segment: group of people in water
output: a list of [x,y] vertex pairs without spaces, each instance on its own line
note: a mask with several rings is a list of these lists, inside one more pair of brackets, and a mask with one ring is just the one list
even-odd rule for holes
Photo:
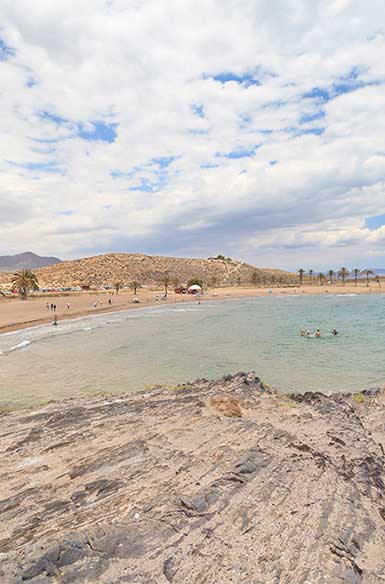
[[[304,337],[315,337],[317,338],[321,337],[321,332],[318,328],[314,334],[310,333],[310,331],[302,329],[300,329],[300,335]],[[331,335],[333,336],[337,336],[338,332],[335,328],[331,331]]]

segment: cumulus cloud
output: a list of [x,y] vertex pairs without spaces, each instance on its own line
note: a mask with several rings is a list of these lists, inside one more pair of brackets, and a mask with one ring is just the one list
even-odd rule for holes
[[186,1],[160,0],[81,0],[75,3],[64,0],[3,0],[0,6],[0,135],[0,194],[1,254],[29,249],[69,257],[117,250],[188,255],[223,253],[264,265],[295,268],[307,261],[315,268],[336,262],[380,265],[383,261],[384,228],[379,220],[373,228],[367,218],[385,214],[384,180],[385,172],[385,90],[385,8],[382,1],[334,0],[246,0],[240,4],[227,0]]

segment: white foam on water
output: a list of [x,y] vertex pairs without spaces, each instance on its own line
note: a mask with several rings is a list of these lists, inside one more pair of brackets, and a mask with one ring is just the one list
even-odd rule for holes
[[177,309],[172,305],[160,305],[156,306],[145,306],[139,307],[134,310],[118,311],[114,313],[89,315],[58,322],[58,326],[53,327],[52,324],[39,325],[32,327],[17,331],[13,331],[6,333],[0,334],[0,356],[28,346],[32,342],[36,342],[46,340],[53,337],[60,337],[76,333],[89,332],[109,325],[113,325],[143,318],[155,318],[173,313],[177,311],[181,312],[198,310],[195,308],[187,308]]
[[31,341],[25,339],[16,345],[11,347],[8,351],[9,352],[22,348],[23,348],[31,344]]

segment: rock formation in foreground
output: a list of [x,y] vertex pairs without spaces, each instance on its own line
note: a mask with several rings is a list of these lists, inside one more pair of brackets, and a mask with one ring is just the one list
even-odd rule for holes
[[353,395],[308,394],[289,397],[276,394],[265,388],[254,374],[239,374],[214,382],[202,381],[172,389],[156,388],[150,391],[110,397],[87,397],[49,405],[37,410],[3,415],[0,419],[1,438],[0,477],[0,582],[4,584],[65,584],[82,583],[183,584],[196,583],[221,584],[378,584],[385,580],[384,392],[380,390]]

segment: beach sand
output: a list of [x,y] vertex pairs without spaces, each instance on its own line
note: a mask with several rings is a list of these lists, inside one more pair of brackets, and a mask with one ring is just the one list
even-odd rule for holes
[[[171,304],[177,302],[194,302],[194,296],[177,294],[172,291],[168,292],[168,298],[164,299],[162,290],[141,289],[137,295],[141,303],[135,305],[132,301],[134,296],[132,292],[121,292],[112,296],[107,292],[85,292],[69,294],[49,294],[36,297],[30,297],[24,301],[19,298],[6,298],[0,297],[0,334],[51,322],[54,318],[54,313],[46,308],[46,302],[56,304],[57,308],[56,312],[58,321],[65,319],[74,318],[96,314],[119,311],[158,304]],[[385,292],[382,288],[374,284],[368,287],[361,283],[357,286],[350,284],[343,285],[337,284],[320,286],[315,284],[293,287],[258,288],[254,287],[227,287],[210,289],[201,299],[201,301],[218,300],[229,298],[236,298],[265,296],[269,294],[278,295],[345,294],[368,294]],[[108,299],[112,299],[112,306],[108,304]],[[70,303],[70,310],[67,309],[66,303]],[[93,303],[97,303],[96,308]]]

